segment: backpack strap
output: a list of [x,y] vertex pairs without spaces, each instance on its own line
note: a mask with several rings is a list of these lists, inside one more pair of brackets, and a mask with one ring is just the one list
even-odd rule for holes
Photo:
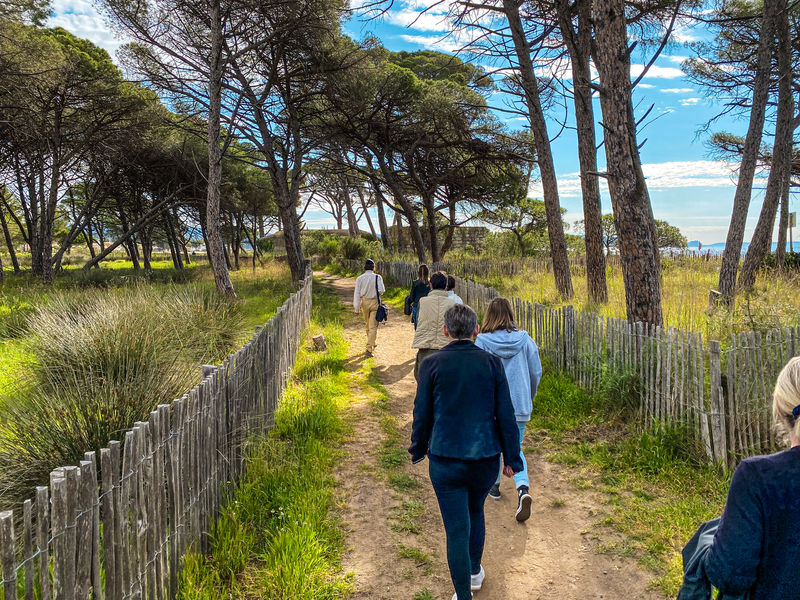
[[378,284],[379,275],[375,274],[375,282],[376,294],[378,302],[379,306],[381,302],[381,299]]

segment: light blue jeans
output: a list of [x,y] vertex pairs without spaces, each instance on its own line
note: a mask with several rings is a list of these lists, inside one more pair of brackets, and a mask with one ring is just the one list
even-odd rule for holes
[[[522,449],[523,438],[527,422],[517,422],[520,435],[520,455],[523,465],[523,470],[515,474],[513,478],[517,489],[521,486],[525,486],[530,487],[527,469],[527,464],[524,453]],[[500,467],[496,482],[498,485],[501,481],[502,475],[503,461],[501,455],[500,463]]]

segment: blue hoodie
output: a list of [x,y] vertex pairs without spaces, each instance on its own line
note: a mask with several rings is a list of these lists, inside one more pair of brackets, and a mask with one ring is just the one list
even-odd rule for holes
[[510,390],[517,422],[529,422],[532,409],[532,399],[536,395],[538,384],[542,374],[542,368],[536,344],[526,331],[518,330],[512,331],[498,330],[491,333],[483,333],[478,335],[475,341],[476,346],[500,358],[504,367]]

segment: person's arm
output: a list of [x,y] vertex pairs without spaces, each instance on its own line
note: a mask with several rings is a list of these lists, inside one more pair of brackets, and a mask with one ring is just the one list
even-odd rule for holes
[[414,405],[411,444],[408,450],[414,463],[421,461],[426,456],[429,446],[434,414],[433,407],[433,382],[432,367],[433,361],[423,361],[420,368],[418,385]]
[[734,473],[722,518],[711,547],[705,557],[704,564],[706,574],[710,582],[723,593],[737,595],[748,591],[756,581],[762,554],[763,523],[764,519],[762,504],[757,494],[758,473],[756,466],[744,461]]
[[538,353],[538,349],[534,341],[529,337],[529,347],[528,360],[531,390],[531,398],[535,398],[540,380],[542,375],[542,367],[540,358]]
[[361,296],[359,288],[359,284],[360,280],[356,279],[354,290],[353,304],[355,313],[358,314],[360,310],[360,306]]
[[386,290],[382,276],[378,275],[378,286],[379,292],[380,294],[384,294]]
[[510,466],[514,473],[522,471],[523,465],[520,455],[519,429],[516,423],[514,410],[507,379],[500,359],[495,359],[495,418],[505,466]]

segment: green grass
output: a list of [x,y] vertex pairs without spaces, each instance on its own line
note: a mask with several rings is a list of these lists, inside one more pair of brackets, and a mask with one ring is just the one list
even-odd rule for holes
[[[545,454],[549,460],[569,466],[573,475],[571,481],[578,489],[593,489],[601,492],[606,511],[598,526],[623,534],[623,540],[603,543],[599,549],[604,552],[633,557],[656,575],[653,587],[674,598],[683,579],[680,551],[701,522],[719,516],[724,505],[730,479],[701,460],[698,451],[680,427],[663,426],[639,432],[625,419],[624,400],[610,394],[630,383],[624,376],[605,374],[601,393],[592,395],[582,392],[566,376],[547,370],[536,397],[528,435],[535,451]],[[564,499],[556,499],[550,505],[555,508],[565,505]]]
[[437,600],[433,593],[427,588],[426,588],[414,594],[412,600]]
[[269,261],[254,271],[245,269],[231,274],[240,296],[234,302],[217,295],[208,266],[194,266],[179,272],[164,262],[154,263],[154,272],[134,271],[122,261],[114,261],[106,268],[87,271],[71,269],[59,274],[53,286],[46,286],[26,274],[10,277],[0,289],[0,496],[7,506],[23,499],[56,467],[77,462],[85,451],[100,449],[138,420],[144,419],[156,404],[173,400],[199,382],[201,364],[219,362],[250,338],[256,325],[264,324],[295,289],[285,264]]
[[347,355],[347,345],[341,332],[341,307],[334,310],[328,291],[314,292],[325,297],[315,309],[315,317],[305,337],[323,332],[328,343],[327,353],[316,353],[302,347],[295,371],[305,373],[303,378],[294,377],[281,401],[274,428],[265,439],[251,440],[243,481],[232,494],[213,530],[211,552],[205,557],[195,554],[188,555],[181,577],[178,597],[185,600],[228,598],[268,598],[276,600],[332,600],[345,598],[352,587],[352,577],[339,575],[344,542],[341,526],[334,513],[336,483],[332,473],[341,456],[339,446],[347,427],[342,417],[342,409],[347,404],[354,378],[342,365]]

